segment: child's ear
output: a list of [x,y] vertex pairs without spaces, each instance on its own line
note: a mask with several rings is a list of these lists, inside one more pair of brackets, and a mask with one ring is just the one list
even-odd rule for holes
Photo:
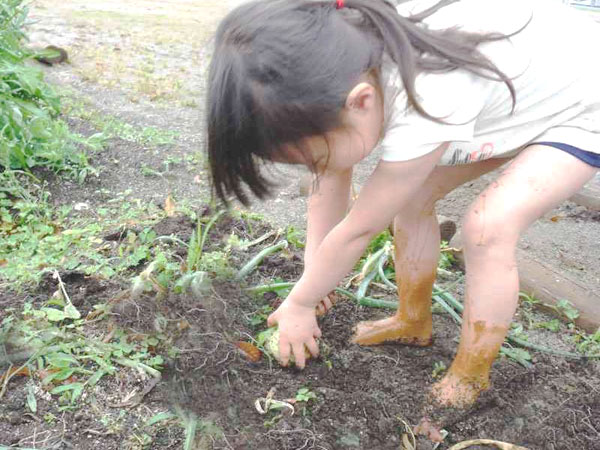
[[361,82],[355,86],[348,95],[346,100],[345,107],[347,113],[356,113],[360,114],[369,113],[376,108],[377,102],[377,90],[373,85],[367,82]]

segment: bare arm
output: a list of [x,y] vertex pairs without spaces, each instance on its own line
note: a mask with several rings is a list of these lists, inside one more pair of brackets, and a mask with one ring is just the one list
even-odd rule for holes
[[352,169],[334,172],[327,171],[321,175],[318,183],[308,199],[307,220],[307,239],[304,258],[306,268],[310,265],[318,248],[327,234],[344,218],[348,208],[352,173]]
[[355,263],[362,254],[373,236],[389,225],[393,219],[411,199],[424,183],[441,157],[447,145],[442,145],[433,152],[417,159],[404,162],[380,162],[354,204],[349,214],[328,233],[317,248],[299,281],[284,302],[268,319],[269,325],[279,324],[280,334],[280,362],[286,366],[292,352],[298,367],[305,367],[305,347],[315,356],[318,354],[318,346],[315,339],[321,335],[315,316],[315,307],[323,297],[329,293],[352,268]]
[[319,301],[333,289],[350,270],[363,253],[373,236],[387,227],[423,184],[441,157],[447,145],[443,145],[431,153],[414,160],[402,162],[380,162],[363,189],[348,216],[331,230],[318,247],[311,263],[306,267],[303,275],[290,294],[288,300],[299,305],[314,307]]

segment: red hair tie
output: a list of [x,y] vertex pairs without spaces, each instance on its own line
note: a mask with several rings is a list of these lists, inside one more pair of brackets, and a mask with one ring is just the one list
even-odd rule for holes
[[344,0],[336,0],[336,9],[342,9],[344,6]]

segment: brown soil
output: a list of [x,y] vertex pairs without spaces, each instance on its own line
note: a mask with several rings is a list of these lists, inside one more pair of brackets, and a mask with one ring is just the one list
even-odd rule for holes
[[[117,378],[105,377],[77,410],[60,414],[55,400],[40,390],[37,414],[30,414],[25,405],[27,378],[15,377],[0,406],[0,433],[3,443],[38,448],[116,449],[133,448],[132,436],[153,413],[182,407],[203,420],[196,448],[271,449],[398,449],[404,429],[403,421],[413,427],[425,416],[450,433],[440,448],[477,436],[515,443],[533,449],[600,449],[600,381],[597,362],[572,361],[536,353],[531,370],[503,358],[494,362],[491,388],[468,410],[443,410],[432,405],[428,397],[434,364],[441,361],[449,367],[457,347],[459,329],[447,315],[434,314],[434,344],[426,349],[392,344],[365,348],[349,343],[357,321],[382,317],[390,313],[361,307],[347,300],[341,301],[319,322],[323,332],[321,357],[311,360],[302,372],[294,368],[281,368],[266,356],[254,363],[234,344],[248,340],[265,326],[250,327],[249,320],[264,305],[276,306],[280,300],[273,292],[254,297],[243,290],[247,283],[215,282],[213,293],[200,300],[189,295],[172,295],[160,301],[149,295],[135,301],[124,298],[113,311],[116,324],[139,333],[153,332],[155,314],[159,311],[174,322],[185,320],[188,328],[170,331],[181,353],[177,358],[168,358],[162,380],[136,407],[115,409],[130,390],[143,388],[148,382],[125,370]],[[302,271],[300,250],[271,256],[248,281],[249,286],[260,284],[277,277],[294,281]],[[118,295],[122,286],[108,286],[76,273],[65,273],[63,277],[69,292],[85,292],[85,303],[105,302]],[[303,387],[309,388],[317,398],[295,404],[294,413],[276,410],[262,416],[255,408],[255,401],[274,389],[274,399],[291,399]],[[148,448],[181,448],[183,430],[171,423],[145,430],[155,439]],[[212,234],[208,250],[217,249],[232,230],[245,235],[239,220],[224,219]],[[189,233],[189,223],[168,217],[154,228],[164,227],[180,238]],[[531,331],[532,341],[557,339],[557,335],[542,331]],[[235,251],[231,261],[238,267],[252,255]],[[43,417],[50,412],[58,418],[58,424],[44,423]],[[428,439],[418,438],[418,449],[433,448]],[[259,236],[266,230],[258,226],[247,237]],[[40,286],[50,292],[55,288],[49,279]],[[112,430],[106,423],[115,422]]]

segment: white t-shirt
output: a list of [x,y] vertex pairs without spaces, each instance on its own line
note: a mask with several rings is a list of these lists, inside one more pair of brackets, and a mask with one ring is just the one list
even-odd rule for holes
[[[431,29],[444,29],[458,26],[465,31],[513,33],[532,20],[522,31],[508,39],[480,45],[479,49],[502,71],[512,79],[517,95],[516,109],[511,114],[512,102],[509,90],[503,82],[486,79],[461,69],[442,74],[422,74],[417,77],[416,87],[422,106],[431,116],[443,118],[446,124],[441,124],[423,117],[411,108],[406,108],[406,98],[396,65],[388,58],[384,61],[381,77],[385,101],[385,117],[384,136],[380,143],[385,161],[405,161],[427,154],[446,141],[451,143],[440,161],[441,165],[463,164],[490,158],[510,156],[531,142],[550,141],[566,143],[594,153],[600,152],[600,26],[576,10],[545,0],[463,0],[444,7],[423,22]],[[435,2],[411,1],[400,5],[397,10],[404,16],[419,11]]]

